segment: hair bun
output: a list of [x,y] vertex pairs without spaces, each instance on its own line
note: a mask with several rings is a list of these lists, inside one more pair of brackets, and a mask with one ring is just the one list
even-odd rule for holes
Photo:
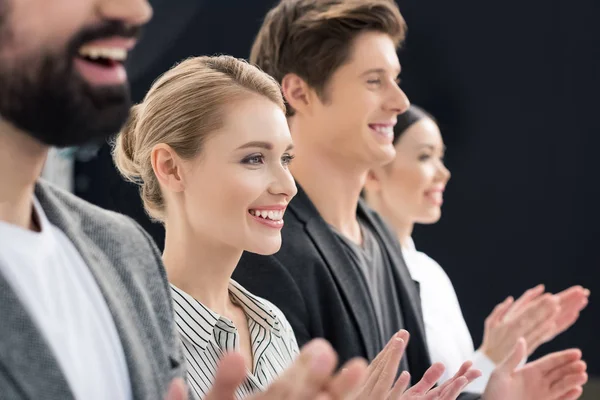
[[139,166],[135,159],[136,150],[137,126],[139,121],[140,107],[140,103],[131,107],[128,118],[115,140],[113,148],[113,157],[116,167],[124,178],[129,181],[139,184],[141,183],[141,176]]

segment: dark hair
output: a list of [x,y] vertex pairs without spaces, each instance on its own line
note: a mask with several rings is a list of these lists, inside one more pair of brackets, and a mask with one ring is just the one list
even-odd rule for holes
[[413,104],[402,114],[398,115],[396,124],[394,127],[394,136],[393,143],[396,144],[404,132],[411,126],[417,122],[421,120],[426,118],[430,119],[435,122],[436,122],[435,118],[430,114],[421,108]]
[[[392,0],[281,0],[278,5],[268,12],[253,44],[249,60],[281,83],[284,76],[290,73],[296,74],[315,90],[322,99],[326,97],[324,91],[326,85],[334,72],[348,60],[354,39],[362,32],[372,31],[385,33],[391,37],[397,48],[404,39],[406,32],[406,25],[396,3]],[[288,115],[293,115],[295,111],[288,106]]]

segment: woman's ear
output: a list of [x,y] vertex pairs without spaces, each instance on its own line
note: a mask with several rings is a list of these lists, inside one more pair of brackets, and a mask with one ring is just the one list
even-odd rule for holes
[[181,158],[176,153],[169,145],[162,143],[154,146],[151,152],[151,161],[153,170],[156,177],[162,188],[174,192],[180,192],[184,190],[185,186],[182,171],[183,166]]

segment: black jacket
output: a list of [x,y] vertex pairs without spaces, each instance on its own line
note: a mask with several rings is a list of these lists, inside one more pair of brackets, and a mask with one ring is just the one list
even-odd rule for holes
[[[321,337],[327,339],[338,353],[341,363],[358,356],[371,360],[385,347],[377,332],[378,326],[368,290],[355,268],[350,267],[351,262],[341,244],[303,190],[299,187],[299,192],[289,205],[282,234],[283,243],[280,251],[272,256],[261,256],[245,252],[232,277],[253,293],[269,300],[281,309],[292,326],[300,347],[313,338]],[[401,249],[396,237],[379,216],[361,201],[358,207],[358,214],[375,228],[375,233],[395,268],[394,276],[403,310],[404,329],[410,331],[411,337],[406,353],[413,383],[418,381],[431,364],[427,348],[418,287],[411,278],[402,256]],[[477,399],[475,395],[463,394],[460,400]]]

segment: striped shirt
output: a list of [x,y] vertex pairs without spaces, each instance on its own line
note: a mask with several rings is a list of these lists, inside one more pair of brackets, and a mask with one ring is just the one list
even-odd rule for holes
[[[225,352],[239,350],[239,334],[231,320],[214,312],[188,294],[171,284],[177,328],[183,345],[183,350],[187,365],[187,382],[199,400],[204,398],[212,386],[218,362]],[[268,301],[251,294],[236,282],[230,279],[229,292],[231,300],[242,308],[247,318],[253,357],[253,374],[248,370],[246,379],[236,392],[236,399],[242,399],[253,393],[264,390],[293,360],[298,353],[298,346],[292,328],[280,310]]]

